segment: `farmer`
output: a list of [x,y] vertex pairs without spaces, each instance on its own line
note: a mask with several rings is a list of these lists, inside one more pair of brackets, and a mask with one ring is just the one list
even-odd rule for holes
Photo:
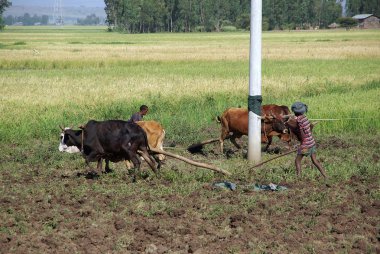
[[327,178],[326,172],[316,157],[316,144],[312,134],[310,123],[308,119],[305,114],[308,110],[307,105],[301,102],[295,102],[291,107],[291,109],[294,113],[296,117],[296,121],[300,132],[300,141],[301,143],[298,149],[297,154],[295,161],[296,171],[298,177],[301,173],[301,162],[304,156],[310,156],[313,164],[317,167],[320,172],[325,179]]
[[148,106],[144,105],[141,105],[140,107],[140,111],[133,114],[129,120],[127,121],[129,122],[133,122],[142,121],[144,116],[148,113]]

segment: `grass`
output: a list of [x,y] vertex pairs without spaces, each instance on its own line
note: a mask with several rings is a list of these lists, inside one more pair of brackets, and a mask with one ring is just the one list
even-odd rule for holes
[[[309,118],[348,118],[359,117],[364,119],[320,122],[314,131],[319,146],[318,156],[330,177],[332,188],[323,188],[318,173],[308,160],[304,161],[301,179],[295,177],[293,158],[284,157],[251,171],[252,164],[244,159],[243,152],[237,152],[229,159],[218,153],[218,145],[205,147],[206,156],[188,154],[182,148],[195,142],[219,136],[219,127],[214,118],[228,107],[247,107],[249,33],[137,34],[107,33],[105,28],[53,27],[11,27],[0,33],[0,157],[0,249],[10,252],[66,247],[56,252],[80,252],[96,246],[97,252],[120,251],[143,252],[148,244],[167,245],[173,251],[191,247],[193,251],[203,248],[203,252],[264,253],[350,252],[357,245],[368,252],[375,252],[376,235],[372,235],[377,220],[364,212],[380,198],[379,184],[380,106],[380,30],[351,31],[263,32],[263,67],[262,88],[264,104],[274,103],[288,105],[299,100],[309,104]],[[160,121],[166,129],[166,142],[178,144],[175,152],[196,160],[214,164],[233,173],[232,177],[228,178],[169,159],[163,167],[160,179],[148,171],[145,179],[129,185],[123,163],[111,164],[115,172],[91,181],[81,176],[86,169],[83,159],[76,154],[63,154],[58,152],[59,125],[77,126],[91,119],[127,119],[141,104],[150,105],[150,112],[145,118]],[[270,182],[287,185],[290,190],[280,193],[255,193],[249,190],[249,184]],[[233,192],[211,189],[210,183],[221,180],[229,180],[246,187]],[[126,226],[115,233],[114,222],[123,219]],[[273,157],[263,152],[263,160]],[[99,228],[108,233],[103,239]],[[340,225],[352,225],[350,231]],[[225,141],[227,149],[233,146]]]
[[[153,119],[162,123],[167,131],[167,139],[183,145],[218,136],[218,128],[214,118],[229,107],[246,107],[248,79],[248,53],[249,33],[143,34],[133,35],[104,32],[103,28],[81,30],[76,27],[58,29],[43,28],[10,28],[1,34],[0,43],[7,46],[0,48],[1,122],[0,137],[4,144],[26,144],[40,140],[45,143],[56,140],[59,124],[77,126],[91,119],[126,119],[142,104],[148,104],[151,109],[147,119]],[[376,136],[380,128],[379,102],[377,98],[380,93],[380,49],[377,43],[380,33],[374,29],[365,31],[271,32],[263,33],[263,80],[262,85],[264,104],[274,103],[288,105],[295,101],[302,100],[310,106],[309,118],[364,118],[360,120],[348,120],[321,122],[315,132],[319,136],[369,133]]]
[[[0,66],[2,94],[0,108],[3,113],[0,117],[3,126],[0,131],[0,137],[8,142],[18,142],[37,138],[50,139],[57,133],[57,124],[76,125],[84,123],[89,119],[126,119],[142,103],[150,105],[152,110],[148,118],[162,122],[167,130],[168,138],[183,143],[190,143],[195,139],[206,139],[201,130],[213,124],[213,119],[227,107],[246,106],[248,75],[248,33],[195,34],[163,34],[133,35],[110,33],[97,29],[80,30],[70,27],[61,29],[43,28],[26,30],[19,28],[9,29],[2,33],[0,44],[5,45],[0,52]],[[289,105],[296,100],[302,100],[310,105],[310,118],[343,118],[364,117],[362,121],[348,120],[333,122],[322,122],[317,130],[318,134],[343,133],[349,131],[360,132],[364,129],[373,133],[380,129],[378,96],[380,88],[380,50],[375,40],[380,37],[378,31],[351,31],[345,32],[263,33],[263,96],[265,104],[274,103]],[[184,136],[183,129],[193,131]],[[328,44],[319,44],[328,39]],[[304,45],[297,45],[300,39]],[[329,107],[332,100],[335,107]],[[44,38],[41,42],[41,32]]]

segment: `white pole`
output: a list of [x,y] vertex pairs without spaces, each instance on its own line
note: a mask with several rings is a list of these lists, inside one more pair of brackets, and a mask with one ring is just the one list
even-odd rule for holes
[[251,10],[250,33],[250,68],[249,91],[248,105],[249,111],[249,119],[248,142],[248,160],[258,163],[261,161],[261,117],[260,119],[261,111],[261,48],[262,26],[262,0],[251,0]]

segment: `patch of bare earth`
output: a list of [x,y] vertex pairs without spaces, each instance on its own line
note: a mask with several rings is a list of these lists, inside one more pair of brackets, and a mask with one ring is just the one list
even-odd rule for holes
[[[235,191],[215,189],[209,184],[202,185],[195,183],[198,187],[186,193],[169,189],[173,183],[164,179],[142,180],[135,184],[121,182],[121,177],[114,179],[109,175],[96,179],[87,179],[74,173],[48,175],[38,174],[36,170],[31,170],[21,176],[15,176],[4,170],[0,200],[0,253],[250,253],[254,252],[273,253],[379,253],[380,202],[373,193],[378,193],[379,181],[375,177],[356,175],[345,181],[338,181],[327,187],[319,181],[305,179],[281,184],[287,186],[289,190],[278,192],[260,192],[239,188]],[[345,143],[336,140],[330,144],[343,148]],[[130,191],[119,194],[127,186]],[[211,153],[212,159],[220,156]],[[184,180],[183,185],[192,184]]]

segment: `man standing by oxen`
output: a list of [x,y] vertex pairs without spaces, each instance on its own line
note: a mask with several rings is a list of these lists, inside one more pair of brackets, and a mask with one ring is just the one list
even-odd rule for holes
[[291,106],[291,110],[295,113],[295,117],[291,117],[286,123],[287,126],[292,129],[300,143],[298,148],[296,157],[295,161],[296,171],[297,176],[301,176],[301,162],[304,157],[310,156],[312,162],[317,168],[320,172],[323,177],[327,179],[327,175],[325,170],[317,159],[316,154],[316,143],[312,135],[312,131],[313,125],[309,121],[306,115],[308,110],[308,106],[301,102],[296,102]]

